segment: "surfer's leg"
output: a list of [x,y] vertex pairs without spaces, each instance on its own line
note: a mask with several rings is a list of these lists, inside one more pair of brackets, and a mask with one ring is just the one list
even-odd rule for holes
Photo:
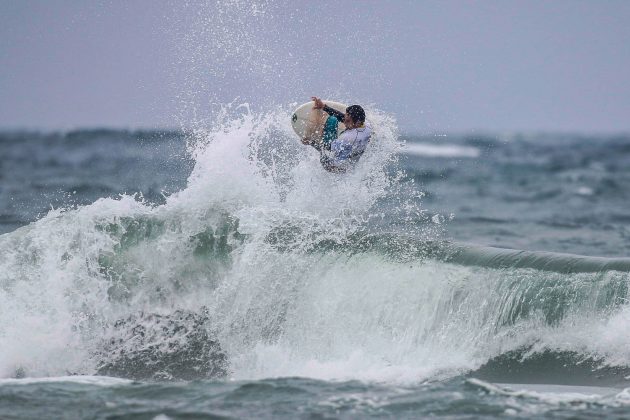
[[338,122],[337,118],[333,116],[329,116],[326,121],[324,125],[322,139],[322,144],[324,149],[329,150],[331,146],[331,142],[337,138]]
[[332,171],[333,166],[332,161],[328,156],[322,153],[320,157],[320,162],[323,168],[327,170],[328,171]]
[[320,157],[320,162],[323,168],[329,172],[338,173],[342,173],[346,172],[346,169],[342,167],[335,165],[334,160],[330,158],[330,157],[323,153],[322,153]]

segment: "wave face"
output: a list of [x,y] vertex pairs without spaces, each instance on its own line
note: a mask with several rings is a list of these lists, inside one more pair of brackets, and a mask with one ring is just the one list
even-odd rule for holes
[[442,251],[444,260],[464,265],[474,265],[492,268],[532,268],[538,270],[562,273],[594,273],[610,271],[617,271],[626,272],[630,271],[630,258],[614,258],[598,257],[546,252],[537,252],[471,245],[459,244],[448,244]]
[[628,261],[494,249],[448,243],[442,238],[446,218],[422,209],[423,193],[399,169],[397,161],[401,145],[394,120],[374,109],[367,116],[379,127],[376,138],[354,172],[341,176],[322,171],[316,155],[296,142],[289,126],[289,109],[255,115],[242,105],[215,130],[188,133],[188,149],[194,164],[184,188],[156,203],[131,195],[100,199],[91,204],[52,210],[35,222],[0,236],[0,297],[1,377],[11,377],[101,373],[132,378],[187,379],[228,376],[239,380],[282,376],[408,382],[452,377],[507,358],[517,360],[547,353],[573,355],[576,364],[587,359],[601,367],[629,367]]

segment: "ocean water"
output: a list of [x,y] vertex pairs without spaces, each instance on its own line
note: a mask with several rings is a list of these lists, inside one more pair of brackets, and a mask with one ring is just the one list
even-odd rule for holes
[[368,108],[377,135],[354,172],[339,176],[322,171],[314,150],[301,146],[290,129],[290,108],[256,113],[243,106],[210,129],[172,132],[92,130],[61,132],[2,132],[0,141],[0,418],[415,418],[429,416],[489,418],[510,416],[562,418],[625,417],[630,416],[630,327],[627,193],[630,189],[630,137],[538,134],[411,135],[399,132],[393,116]]

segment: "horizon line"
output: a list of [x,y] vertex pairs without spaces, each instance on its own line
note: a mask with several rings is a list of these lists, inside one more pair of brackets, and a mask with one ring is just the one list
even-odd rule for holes
[[[543,128],[525,129],[501,129],[479,128],[472,128],[468,129],[440,130],[405,129],[400,129],[400,136],[416,135],[429,137],[450,136],[469,136],[473,135],[488,136],[541,135],[574,135],[585,136],[589,135],[596,136],[630,136],[630,129],[622,130],[591,130],[547,129]],[[97,124],[89,126],[84,126],[80,125],[67,127],[48,127],[0,126],[0,133],[28,133],[47,134],[98,131],[141,132],[183,132],[196,130],[198,128],[188,127],[148,126],[138,126],[104,125]]]

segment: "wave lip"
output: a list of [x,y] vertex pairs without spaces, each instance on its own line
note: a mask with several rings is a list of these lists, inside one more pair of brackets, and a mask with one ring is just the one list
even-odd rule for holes
[[588,256],[540,251],[530,251],[457,243],[447,244],[448,252],[442,257],[445,261],[462,265],[481,266],[489,268],[530,268],[538,270],[562,273],[593,273],[611,271],[630,272],[630,258],[613,258]]

